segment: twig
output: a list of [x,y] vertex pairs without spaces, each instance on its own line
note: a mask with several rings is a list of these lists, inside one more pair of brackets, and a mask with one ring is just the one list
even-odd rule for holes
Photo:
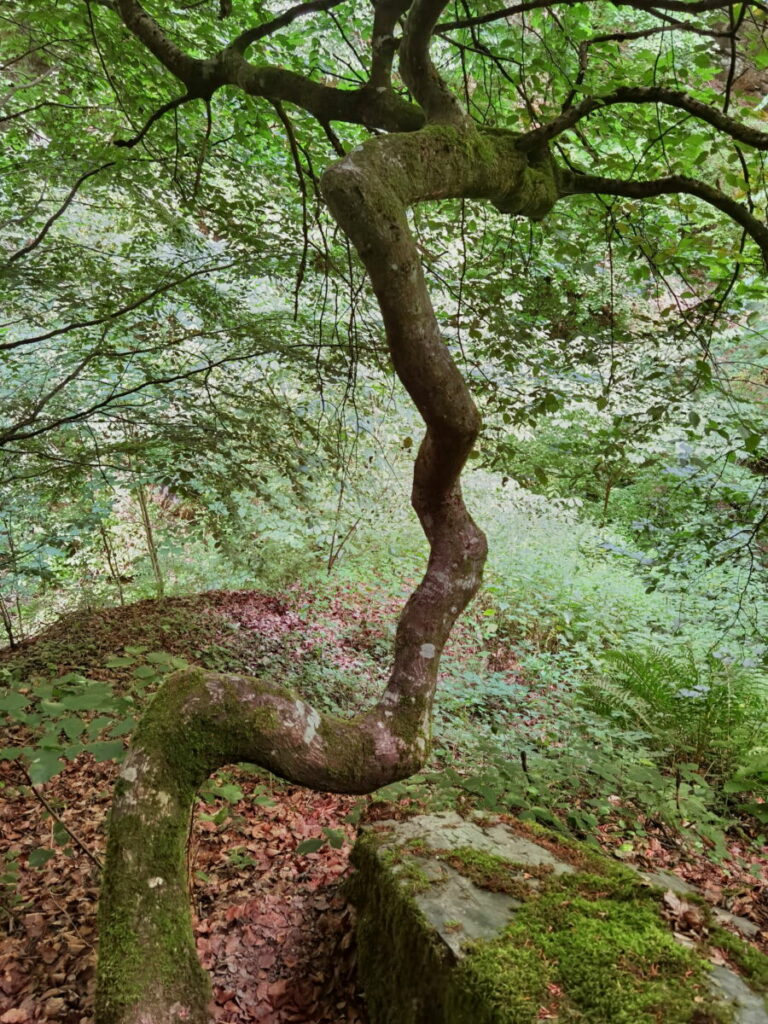
[[54,223],[62,216],[73,200],[80,187],[85,181],[104,170],[114,166],[115,161],[110,161],[81,175],[74,184],[61,206],[49,217],[36,237],[28,244],[11,255],[8,259],[8,264],[27,254],[38,246],[43,240]]
[[17,759],[14,761],[19,767],[34,795],[55,821],[57,821],[75,843],[101,871],[103,869],[103,865],[99,858],[95,855],[73,829],[64,822],[60,816],[53,808],[41,792],[32,781],[27,769],[21,760]]

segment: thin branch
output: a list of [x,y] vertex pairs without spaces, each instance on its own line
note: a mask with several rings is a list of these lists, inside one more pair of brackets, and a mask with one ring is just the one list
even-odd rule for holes
[[8,264],[26,255],[40,245],[53,225],[64,213],[71,203],[83,183],[97,174],[115,165],[116,161],[110,161],[81,175],[72,187],[66,198],[59,208],[49,217],[36,237],[24,247],[11,255],[8,259]]
[[328,123],[322,123],[321,126],[332,147],[337,155],[342,159],[346,154],[346,150],[338,137]]
[[135,136],[130,139],[118,139],[113,141],[114,145],[120,147],[131,148],[138,144],[144,137],[153,124],[161,118],[167,113],[192,100],[199,98],[191,95],[188,92],[183,95],[172,100],[164,104],[155,111],[149,118],[141,130]]
[[173,384],[193,377],[199,374],[208,372],[221,366],[253,358],[255,353],[225,356],[217,360],[210,360],[202,366],[163,377],[149,379],[122,391],[115,391],[87,408],[57,419],[35,429],[20,433],[16,424],[0,435],[0,447],[10,442],[26,441],[51,431],[66,424],[80,422],[123,399],[143,391],[152,386]]
[[77,329],[84,329],[100,325],[116,319],[136,309],[140,306],[158,296],[196,277],[230,268],[235,265],[236,261],[209,267],[200,268],[167,284],[159,286],[130,303],[101,317],[80,321],[72,322],[66,326],[54,329],[43,334],[28,337],[0,344],[0,351],[6,351],[11,350],[50,339]]
[[53,107],[61,109],[82,110],[93,110],[102,109],[91,105],[69,104],[50,101],[42,101],[40,102],[10,114],[0,117],[0,124],[5,123],[34,112],[42,108],[49,107]]
[[610,42],[620,43],[639,40],[674,31],[690,32],[700,36],[717,39],[722,38],[730,38],[730,32],[707,29],[698,25],[679,21],[675,19],[670,19],[670,23],[643,29],[599,34],[583,41],[579,45],[579,70],[573,86],[562,105],[563,110],[571,108],[579,87],[582,85],[586,73],[590,47]]
[[[581,6],[584,0],[525,0],[525,2],[479,15],[437,24],[437,31],[445,31],[471,27],[507,19],[529,11],[558,6]],[[709,11],[724,10],[732,6],[733,0],[612,0],[615,7],[628,7],[646,12],[654,16],[660,17],[662,11],[672,11],[688,14],[697,14]],[[746,6],[767,13],[768,7],[757,0],[751,0]]]
[[95,855],[78,835],[59,815],[32,781],[26,767],[20,759],[15,762],[19,767],[35,797],[39,801],[54,820],[58,822],[74,842],[94,864],[100,871],[104,868],[100,859]]
[[735,18],[733,6],[729,8],[729,64],[723,102],[723,112],[727,113],[730,105],[732,90],[736,73],[738,32],[743,23],[747,8],[745,4],[740,9],[738,14]]
[[747,146],[760,150],[768,150],[768,133],[754,129],[738,121],[716,108],[694,98],[683,92],[657,86],[642,87],[620,87],[612,93],[599,97],[588,97],[563,112],[547,124],[523,135],[518,141],[518,148],[525,152],[535,149],[571,128],[580,120],[601,109],[618,104],[643,104],[658,103],[683,110]]
[[282,28],[290,24],[298,18],[307,14],[326,11],[340,5],[346,0],[308,0],[310,1],[295,6],[270,21],[244,31],[232,41],[229,48],[242,55],[254,42],[273,34]]
[[206,124],[204,136],[201,145],[192,192],[192,200],[196,199],[202,178],[202,174],[209,147],[212,130],[212,118],[211,99],[205,98]]
[[768,265],[768,227],[749,212],[747,207],[732,199],[716,188],[698,180],[681,175],[675,175],[648,181],[633,181],[601,177],[577,172],[564,174],[561,189],[564,196],[580,194],[596,194],[613,195],[636,199],[651,198],[666,194],[690,194],[720,210],[742,227],[760,247],[764,262]]
[[294,292],[294,318],[298,318],[300,293],[306,271],[309,243],[309,226],[307,204],[307,189],[300,158],[300,154],[293,126],[281,104],[273,101],[273,106],[285,130],[287,137],[301,197],[302,213],[302,253],[296,273]]

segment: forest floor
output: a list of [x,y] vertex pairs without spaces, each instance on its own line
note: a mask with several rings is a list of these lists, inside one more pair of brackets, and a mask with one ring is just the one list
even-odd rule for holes
[[[355,828],[345,819],[361,801],[280,784],[261,773],[233,767],[199,800],[190,847],[192,897],[198,952],[212,978],[216,1020],[222,1024],[365,1024],[365,1002],[355,983],[354,912],[342,894]],[[296,663],[326,666],[316,685],[340,689],[336,699],[364,703],[381,684],[386,668],[387,629],[396,620],[397,601],[369,591],[341,593],[320,605],[298,589],[279,598],[248,592],[218,592],[69,615],[15,651],[0,651],[0,668],[13,666],[28,679],[74,671],[124,687],[128,685],[127,668],[103,666],[127,647],[160,650],[212,668],[257,672]],[[18,761],[0,761],[0,914],[0,1024],[89,1024],[93,1019],[98,863],[103,856],[105,819],[117,766],[83,753],[34,794]],[[768,946],[768,857],[761,857],[762,881],[730,860],[720,865],[672,845],[651,829],[637,860],[641,868],[675,870],[714,903],[752,920],[761,930],[755,942],[765,950]],[[55,847],[63,832],[56,818],[75,836],[38,868],[28,862],[33,851]],[[610,853],[622,839],[608,827],[598,837]],[[299,845],[311,839],[332,837],[319,850],[301,853]],[[2,743],[22,742],[24,737],[10,735]],[[459,631],[457,645],[473,642]],[[368,680],[352,693],[354,678]]]

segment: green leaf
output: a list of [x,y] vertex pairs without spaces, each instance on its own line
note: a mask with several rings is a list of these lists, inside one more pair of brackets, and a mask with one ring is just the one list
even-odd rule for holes
[[135,659],[128,656],[110,656],[105,659],[105,667],[112,668],[119,668],[131,666],[135,664]]
[[24,754],[28,752],[28,748],[8,747],[0,748],[0,761],[9,760],[15,760]]
[[330,846],[335,849],[340,849],[344,844],[346,837],[345,833],[343,831],[330,828],[323,828],[323,832],[327,839]]
[[172,660],[172,656],[163,651],[154,651],[146,654],[145,659],[152,664],[161,665],[166,665],[170,664]]
[[761,435],[758,433],[750,433],[745,437],[744,444],[745,450],[749,453],[754,453],[758,448],[762,439]]
[[64,766],[60,759],[60,750],[40,750],[35,754],[30,762],[29,769],[29,775],[33,784],[38,785],[42,784],[48,781],[60,772]]
[[116,700],[110,687],[104,683],[91,683],[84,693],[62,697],[61,703],[63,707],[69,710],[78,710],[89,711],[116,707]]
[[114,759],[121,760],[125,753],[125,748],[122,740],[111,740],[107,741],[99,741],[87,744],[84,749],[92,753],[97,762],[101,762]]
[[234,804],[243,799],[243,791],[237,784],[225,783],[215,788],[215,794],[231,804]]
[[53,838],[55,843],[59,846],[65,846],[69,844],[71,837],[65,826],[60,821],[54,820],[53,825]]
[[56,856],[56,851],[48,848],[38,848],[30,852],[28,859],[29,866],[33,868],[41,868],[50,860]]
[[319,838],[310,838],[312,839],[305,840],[298,844],[296,848],[296,853],[301,855],[313,853],[317,852],[325,844],[326,840]]
[[10,691],[0,696],[0,710],[11,715],[17,714],[22,711],[30,702],[30,698],[12,691]]
[[78,717],[67,717],[56,722],[56,728],[64,732],[68,739],[72,742],[76,741],[80,736],[84,729],[84,721]]

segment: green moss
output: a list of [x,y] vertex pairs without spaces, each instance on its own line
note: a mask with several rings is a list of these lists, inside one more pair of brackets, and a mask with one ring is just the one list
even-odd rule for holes
[[[536,869],[467,847],[434,852],[482,888],[509,893],[522,901],[508,927],[497,939],[465,946],[465,956],[456,965],[435,933],[425,922],[418,905],[420,886],[402,888],[401,878],[413,875],[419,884],[431,884],[413,857],[414,847],[381,850],[379,838],[367,836],[355,850],[358,893],[366,893],[360,915],[362,934],[360,961],[371,1008],[371,1020],[379,1024],[467,1024],[537,1024],[543,1009],[562,1024],[733,1024],[735,1008],[714,996],[708,980],[706,949],[688,948],[677,942],[661,912],[659,892],[646,884],[633,872],[543,829],[535,841],[545,840],[559,857],[591,868],[557,876],[546,866]],[[712,944],[724,949],[756,989],[768,990],[768,960],[723,929],[715,929]],[[382,860],[398,870],[380,870]]]
[[413,895],[423,892],[430,888],[433,882],[415,860],[411,859],[405,859],[400,863],[396,869],[396,873],[398,880],[408,894]]
[[186,839],[185,814],[176,817],[176,827],[146,834],[146,841],[151,847],[151,854],[166,866],[168,882],[154,888],[149,886],[145,872],[128,870],[122,858],[122,850],[135,848],[135,833],[141,831],[141,822],[132,816],[124,816],[116,827],[116,843],[111,844],[102,892],[99,918],[100,948],[96,1019],[102,1024],[123,1020],[126,1010],[134,1006],[149,1007],[156,996],[167,1005],[175,1000],[189,1009],[189,1024],[206,1021],[205,1009],[210,995],[210,983],[197,958],[185,886],[174,886],[172,880],[183,858]]
[[354,728],[356,720],[346,720],[330,715],[323,715],[318,728],[318,734],[324,742],[329,757],[338,767],[343,769],[352,784],[358,778],[362,779],[369,772],[371,764],[376,762],[376,751],[373,738],[367,728]]
[[768,993],[768,957],[731,932],[721,927],[715,925],[710,927],[709,945],[723,950],[738,968],[753,989],[762,993]]
[[[558,1019],[606,1024],[650,1024],[657,1021],[724,1022],[733,1018],[726,1005],[714,1005],[706,980],[707,966],[701,956],[677,943],[659,912],[658,895],[629,870],[567,844],[568,857],[563,857],[564,845],[557,836],[556,854],[568,860],[577,859],[594,867],[608,867],[608,873],[580,872],[554,877],[549,864],[533,868],[468,847],[446,852],[443,859],[480,887],[514,896],[524,904],[503,936],[492,942],[476,944],[461,968],[459,1006],[483,998],[496,1007],[499,1024],[527,1024],[536,1020],[539,1011],[556,992]],[[538,886],[531,885],[524,876],[538,878]],[[538,841],[554,838],[549,834],[536,836]]]
[[[370,1019],[378,1024],[428,1024],[432,1010],[441,1003],[443,990],[452,963],[445,946],[435,941],[432,930],[420,910],[413,893],[404,891],[394,870],[381,870],[382,857],[386,860],[387,851],[381,849],[382,837],[366,833],[354,846],[352,860],[357,870],[345,887],[350,899],[360,907],[357,924],[358,959],[360,980],[366,995]],[[398,991],[393,999],[392,977],[398,980]]]
[[423,738],[425,742],[424,753],[425,758],[428,751],[429,736],[425,734],[424,723],[429,720],[427,713],[428,709],[428,702],[423,696],[413,696],[407,709],[404,705],[399,706],[396,713],[389,721],[389,728],[392,733],[400,738],[410,750],[414,748],[418,739]]
[[511,861],[468,846],[440,852],[440,858],[479,887],[494,892],[502,892],[522,901],[529,898],[532,887],[527,879],[543,879],[551,875],[553,869],[551,865],[532,866]]
[[587,844],[570,838],[535,822],[515,819],[505,822],[515,833],[530,839],[551,852],[554,856],[581,871],[609,877],[620,877],[637,881],[637,874],[623,865],[617,863]]
[[732,1008],[714,1001],[706,980],[706,965],[696,952],[682,947],[673,937],[652,901],[645,899],[621,902],[610,899],[590,899],[575,894],[568,899],[558,885],[522,906],[504,935],[492,942],[477,944],[460,967],[462,1001],[482,998],[496,1005],[498,1024],[533,1024],[551,992],[561,993],[557,1019],[588,1024],[684,1024],[719,1024],[733,1020]]

